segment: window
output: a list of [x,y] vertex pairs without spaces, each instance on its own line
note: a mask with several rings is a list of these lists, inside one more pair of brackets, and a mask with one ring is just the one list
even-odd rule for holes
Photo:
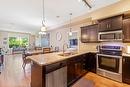
[[78,44],[78,40],[76,39],[70,39],[69,42],[71,48],[76,47]]
[[29,45],[29,41],[28,38],[24,37],[25,38],[17,37],[9,37],[9,48],[11,48],[16,47],[14,48],[21,47],[25,47]]
[[77,37],[78,33],[76,32],[72,32],[72,36],[68,36],[69,43],[69,47],[72,48],[77,48],[78,44],[78,35]]

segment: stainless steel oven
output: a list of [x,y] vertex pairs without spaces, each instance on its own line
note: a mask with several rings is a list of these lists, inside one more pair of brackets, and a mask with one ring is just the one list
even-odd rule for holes
[[106,77],[117,81],[122,82],[122,52],[121,47],[117,46],[101,46],[98,54],[97,55],[97,74],[101,75]]
[[119,31],[115,31],[103,32],[99,32],[98,36],[98,40],[101,41],[122,41],[122,30],[117,30]]

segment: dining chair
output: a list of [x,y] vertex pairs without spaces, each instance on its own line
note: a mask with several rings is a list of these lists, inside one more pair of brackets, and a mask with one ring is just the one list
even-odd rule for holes
[[35,50],[42,50],[42,47],[35,47]]
[[43,48],[43,54],[47,53],[51,53],[51,48]]
[[30,64],[31,62],[31,60],[26,58],[28,56],[32,56],[30,55],[26,55],[25,50],[22,55],[23,65],[22,63],[23,70],[24,68],[25,70],[26,64]]

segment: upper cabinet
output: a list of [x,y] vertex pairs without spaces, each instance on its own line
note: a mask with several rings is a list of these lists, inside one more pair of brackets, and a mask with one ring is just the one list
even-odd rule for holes
[[108,30],[111,24],[111,19],[103,19],[105,20],[100,20],[99,23],[99,31],[104,31]]
[[109,18],[99,20],[99,30],[100,32],[107,31],[111,31],[118,30],[122,29],[122,22],[123,18],[122,15],[118,15],[120,16],[116,16]]
[[123,42],[130,42],[130,18],[128,19],[124,19],[123,22]]
[[98,42],[98,24],[93,24],[95,25],[84,26],[86,27],[81,27],[81,42],[84,43],[94,43]]

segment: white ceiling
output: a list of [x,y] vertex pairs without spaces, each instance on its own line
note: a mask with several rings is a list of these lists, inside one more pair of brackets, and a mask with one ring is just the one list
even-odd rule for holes
[[[34,33],[40,30],[41,25],[42,11],[42,0],[0,0],[0,30],[12,31],[21,32],[25,32]],[[89,8],[84,5],[84,3],[80,2],[78,1],[80,0],[45,0],[45,10],[46,24],[47,26],[51,26],[59,24],[64,22],[68,20],[69,20],[69,13],[73,13],[73,18],[85,14],[89,11]],[[92,4],[93,9],[97,9],[103,7],[117,2],[121,0],[89,0]],[[60,16],[60,18],[55,17],[57,16]]]

